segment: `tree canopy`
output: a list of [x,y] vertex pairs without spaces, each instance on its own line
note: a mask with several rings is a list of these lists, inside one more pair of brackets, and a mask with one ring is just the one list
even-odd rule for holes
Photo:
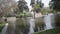
[[50,4],[50,8],[54,9],[52,10],[60,11],[60,0],[51,0],[49,6]]
[[36,12],[40,12],[41,11],[41,7],[42,9],[44,5],[41,0],[34,1],[36,0],[33,1],[31,0],[31,4],[34,11]]
[[21,0],[23,1],[18,1],[18,8],[19,12],[22,12],[23,14],[23,10],[29,10],[26,2],[24,1],[26,0]]

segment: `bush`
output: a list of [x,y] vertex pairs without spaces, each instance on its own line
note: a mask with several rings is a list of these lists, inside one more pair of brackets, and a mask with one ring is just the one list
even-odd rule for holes
[[0,24],[0,32],[1,32],[4,26],[4,24]]
[[0,32],[1,32],[5,24],[4,22],[0,22]]
[[5,22],[0,21],[0,24],[5,24]]
[[24,14],[22,13],[18,14],[16,14],[16,17],[24,17]]
[[27,12],[25,14],[26,17],[31,17],[33,15],[31,13]]
[[17,24],[16,25],[21,28],[24,27],[24,23],[23,19],[17,19],[16,23],[17,21]]
[[16,14],[16,17],[31,17],[31,13],[27,12],[25,13]]

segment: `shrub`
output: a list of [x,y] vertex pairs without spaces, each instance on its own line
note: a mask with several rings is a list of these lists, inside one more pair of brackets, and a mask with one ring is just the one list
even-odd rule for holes
[[5,24],[4,22],[0,22],[0,32],[1,32]]

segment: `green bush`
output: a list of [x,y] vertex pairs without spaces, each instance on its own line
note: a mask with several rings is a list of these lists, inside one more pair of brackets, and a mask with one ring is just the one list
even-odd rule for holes
[[0,21],[0,24],[5,24],[5,22]]
[[31,13],[27,12],[25,14],[26,17],[31,17],[33,15]]
[[24,13],[16,14],[16,17],[31,17],[31,13],[29,12]]
[[17,24],[16,25],[21,28],[24,27],[24,23],[23,19],[17,19],[16,23],[17,21]]
[[1,32],[4,26],[4,24],[0,24],[0,32]]
[[22,13],[18,14],[16,14],[16,17],[24,17],[24,14]]
[[0,32],[1,32],[5,24],[4,22],[0,22]]

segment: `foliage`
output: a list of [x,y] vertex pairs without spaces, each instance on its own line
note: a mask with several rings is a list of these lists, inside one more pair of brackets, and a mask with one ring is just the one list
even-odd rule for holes
[[41,7],[42,9],[44,5],[41,1],[37,0],[36,3],[35,3],[31,1],[31,3],[34,3],[30,5],[32,5],[33,11],[38,12],[42,11],[41,10]]
[[33,7],[35,9],[40,9],[39,5],[38,4],[34,4]]
[[[43,20],[43,18],[41,17],[37,18],[35,18],[35,32],[40,31],[38,30],[43,30],[44,28],[43,27],[45,26]],[[38,29],[39,26],[40,29]]]
[[0,24],[5,24],[5,22],[1,21],[0,20]]
[[26,13],[22,13],[16,14],[16,17],[31,17],[32,16],[30,12],[24,12]]
[[34,4],[33,7],[33,11],[39,12],[40,10],[39,4]]
[[4,22],[0,22],[0,32],[1,32],[5,24]]
[[31,17],[32,16],[31,13],[27,12],[24,14],[26,17]]
[[[24,33],[22,34],[28,34],[29,30],[29,26],[26,21],[26,19],[20,18],[18,18],[16,22],[16,30],[17,28],[16,32],[18,32],[19,32],[19,31]],[[18,33],[16,33],[16,34],[17,34]]]
[[23,1],[18,1],[18,5],[16,6],[18,6],[15,11],[14,13],[16,14],[16,17],[24,17],[24,12],[30,11],[29,10],[29,9],[26,2],[24,1],[26,0],[21,0]]
[[20,14],[16,14],[16,17],[24,17],[24,14],[22,13],[18,13]]
[[29,10],[27,4],[26,6],[27,2],[26,4],[25,0],[21,1],[18,1],[18,11],[23,13],[23,10]]
[[15,8],[16,10],[17,4],[15,0],[1,0],[3,1],[0,0],[0,11],[4,14],[1,16],[7,15],[7,13],[12,13],[13,10],[14,12]]
[[24,23],[23,19],[17,19],[17,21],[16,21],[18,26],[22,28],[23,26],[24,28]]
[[60,11],[60,0],[51,0],[49,6],[50,4],[50,8],[53,8],[51,9],[56,10],[56,12]]
[[52,13],[52,9],[51,11],[48,7],[46,8],[42,8],[41,11],[42,14],[45,15],[49,13]]
[[0,32],[1,32],[4,26],[4,24],[0,24]]

